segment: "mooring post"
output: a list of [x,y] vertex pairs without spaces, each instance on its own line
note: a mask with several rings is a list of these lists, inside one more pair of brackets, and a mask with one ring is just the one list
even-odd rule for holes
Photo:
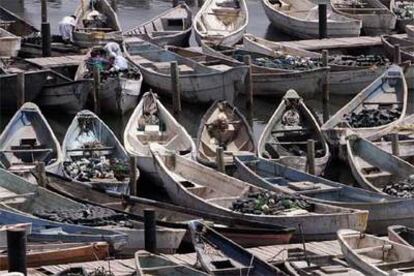
[[318,5],[319,17],[319,38],[322,39],[327,38],[327,5],[326,3],[324,4],[320,4]]
[[51,56],[51,36],[50,23],[48,22],[47,1],[48,0],[41,0],[41,25],[42,45],[42,53],[43,57],[47,57]]
[[100,71],[98,67],[95,66],[93,70],[94,85],[93,90],[93,98],[94,110],[95,114],[99,115],[100,113],[100,98],[101,80]]
[[401,55],[400,46],[399,44],[395,44],[394,47],[394,63],[398,65],[401,64]]
[[135,156],[130,156],[129,161],[129,185],[130,195],[136,196],[137,194],[137,164]]
[[216,158],[217,168],[220,172],[225,173],[224,153],[224,151],[223,147],[217,147],[216,150]]
[[[322,91],[323,99],[322,97],[323,113],[323,122],[325,122],[329,120],[329,73],[330,74],[329,70],[325,73],[325,77],[323,80]],[[328,63],[329,55],[328,50],[323,50],[322,53],[322,63],[324,68],[328,67]]]
[[173,96],[172,94],[173,111],[176,116],[179,112],[181,112],[181,90],[179,78],[179,71],[178,64],[175,60],[174,62],[171,62],[170,71],[171,69],[171,76],[172,88]]
[[250,111],[253,109],[253,87],[252,74],[251,63],[252,65],[251,56],[249,55],[245,55],[243,58],[244,62],[248,67],[248,69],[245,80],[245,88],[246,104],[246,108],[249,112]]
[[111,6],[115,13],[119,12],[118,11],[118,1],[116,0],[111,0]]
[[396,156],[399,156],[400,152],[399,147],[399,134],[397,133],[393,133],[391,134],[392,140],[392,154]]
[[36,173],[38,180],[38,185],[42,187],[47,187],[47,178],[46,174],[45,163],[43,162],[37,162],[35,168]]
[[17,91],[16,91],[17,107],[20,108],[25,102],[25,73],[23,72],[18,72],[16,76],[17,80]]
[[152,209],[145,209],[144,212],[144,224],[145,246],[145,250],[152,253],[156,253],[157,249],[156,240],[156,224],[155,211]]
[[307,159],[308,173],[314,175],[315,173],[315,140],[311,139],[310,138],[307,142]]
[[8,272],[18,272],[27,275],[26,249],[26,229],[17,227],[15,228],[11,228],[7,230],[7,244],[8,266]]

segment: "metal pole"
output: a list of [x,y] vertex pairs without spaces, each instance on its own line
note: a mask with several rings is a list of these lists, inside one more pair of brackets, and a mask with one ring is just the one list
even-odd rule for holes
[[175,60],[174,62],[171,62],[171,68],[170,66],[171,74],[172,89],[173,95],[172,94],[173,111],[176,116],[182,110],[181,107],[181,97],[180,95],[181,91],[179,79],[179,71],[178,64]]
[[48,22],[47,1],[45,0],[41,0],[41,25],[42,45],[42,56],[45,57],[50,57],[51,55],[51,36],[50,23]]
[[245,55],[243,58],[244,62],[248,67],[248,71],[245,80],[246,107],[248,111],[252,110],[253,108],[253,88],[252,73],[251,64],[252,64],[250,55]]
[[16,91],[17,107],[20,108],[25,102],[25,73],[23,72],[18,72],[16,77],[17,79],[17,91]]
[[145,250],[152,253],[156,253],[157,249],[156,240],[156,228],[155,211],[152,209],[145,209],[144,212],[144,222],[145,246]]
[[217,147],[216,150],[216,158],[217,168],[220,172],[225,173],[224,155],[224,151],[223,147]]
[[[326,72],[325,77],[323,80],[322,90],[323,94],[322,105],[323,103],[323,122],[325,122],[329,120],[329,76],[330,71]],[[322,59],[323,67],[328,67],[328,59],[329,57],[328,50],[323,50],[322,53]]]
[[134,156],[130,156],[129,163],[129,183],[130,195],[136,196],[137,194],[137,171],[137,166],[136,159]]
[[319,12],[319,38],[322,39],[327,38],[327,4],[319,4],[318,8]]
[[314,175],[315,173],[315,140],[311,139],[310,138],[307,142],[307,159],[308,173]]
[[23,228],[13,228],[7,230],[7,244],[8,266],[8,272],[19,272],[27,275],[26,247],[26,230]]
[[99,115],[100,113],[100,98],[101,80],[100,71],[98,67],[94,67],[93,72],[94,83],[93,94],[93,98],[94,110],[95,114]]
[[391,134],[392,140],[392,154],[396,156],[399,156],[400,152],[399,147],[399,137],[398,133],[393,133]]
[[399,44],[395,44],[394,47],[394,63],[398,65],[399,64],[401,64],[401,55],[400,46]]

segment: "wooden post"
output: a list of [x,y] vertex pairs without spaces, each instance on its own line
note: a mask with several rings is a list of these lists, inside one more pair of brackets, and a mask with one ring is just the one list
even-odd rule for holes
[[116,0],[111,0],[111,6],[115,13],[119,12],[118,11],[118,1]]
[[220,172],[225,173],[224,153],[224,151],[223,147],[217,147],[216,150],[216,158],[217,168]]
[[401,55],[400,46],[399,44],[395,44],[394,47],[394,63],[398,65],[401,64]]
[[327,4],[319,4],[318,8],[319,12],[319,39],[322,39],[327,38]]
[[50,57],[51,55],[51,36],[50,23],[48,22],[47,1],[45,0],[41,0],[41,25],[42,45],[42,53],[43,57]]
[[130,195],[136,196],[137,194],[137,171],[137,164],[136,159],[134,156],[130,156],[129,161],[129,185]]
[[[329,119],[329,75],[330,71],[326,72],[325,77],[323,80],[322,91],[323,99],[322,97],[323,113],[323,122],[327,122]],[[328,59],[329,57],[328,50],[323,50],[322,53],[322,61],[323,67],[328,67]]]
[[307,161],[308,173],[314,175],[315,173],[315,142],[313,139],[309,139],[307,143]]
[[179,77],[179,71],[178,64],[175,60],[174,62],[171,62],[171,68],[170,66],[171,74],[172,89],[173,95],[172,94],[173,111],[176,116],[180,111],[181,113],[181,97],[180,95],[181,91]]
[[25,73],[23,72],[18,72],[16,78],[17,76],[17,91],[16,91],[17,107],[20,108],[25,102]]
[[43,23],[48,21],[47,3],[47,0],[41,0],[41,22]]
[[7,230],[7,244],[8,266],[8,272],[19,272],[27,275],[26,249],[26,230],[23,228],[12,228]]
[[156,253],[157,249],[156,238],[156,228],[155,211],[152,209],[145,209],[144,212],[144,225],[145,245],[145,250],[152,253]]
[[37,162],[36,165],[35,169],[38,180],[38,185],[42,187],[47,187],[47,182],[48,180],[46,175],[45,164],[44,162]]
[[244,62],[248,67],[248,71],[245,80],[245,90],[246,104],[246,108],[249,112],[250,111],[253,109],[253,88],[252,73],[251,64],[252,64],[250,55],[245,55],[243,58]]
[[95,66],[93,70],[94,85],[93,92],[93,98],[94,110],[95,114],[99,115],[100,113],[100,98],[101,82],[100,69]]
[[399,156],[400,153],[399,148],[399,137],[398,133],[393,133],[391,134],[392,136],[392,154],[396,156]]

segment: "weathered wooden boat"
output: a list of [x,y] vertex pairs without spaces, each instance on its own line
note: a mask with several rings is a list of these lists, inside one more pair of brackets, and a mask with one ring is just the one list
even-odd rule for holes
[[[28,243],[26,248],[27,252],[26,256],[27,260],[27,267],[37,267],[51,265],[60,265],[77,262],[88,262],[92,261],[103,260],[109,257],[109,248],[107,242],[97,242],[95,243],[52,243],[44,244]],[[2,253],[0,255],[0,270],[8,270],[8,262],[7,247],[0,247]]]
[[[410,10],[412,10],[413,4],[413,2],[409,0],[408,1],[396,0],[390,0],[389,3],[389,8],[391,12],[395,15],[397,20],[396,23],[396,29],[399,31],[404,33],[407,25],[411,25],[414,21],[414,16]],[[404,7],[408,7],[408,9],[406,8]]]
[[151,91],[144,94],[129,120],[125,128],[123,137],[125,148],[128,154],[137,158],[137,164],[142,171],[150,175],[154,178],[158,178],[156,173],[155,166],[149,146],[152,143],[157,143],[178,154],[191,158],[195,155],[195,146],[194,142],[183,126],[182,127],[158,99],[156,94]]
[[0,137],[0,162],[10,171],[16,174],[26,177],[30,177],[30,170],[34,169],[38,162],[44,162],[46,170],[52,172],[57,173],[63,158],[60,145],[50,126],[40,110],[34,103],[27,102],[17,111],[4,129]]
[[414,246],[414,229],[406,226],[400,225],[393,225],[388,227],[388,239],[391,241],[401,244],[409,246]]
[[175,263],[169,260],[165,257],[160,255],[153,254],[145,251],[139,251],[135,253],[136,275],[139,276],[149,275],[168,276],[172,275],[181,276],[199,276],[208,275],[205,273],[185,265]]
[[[122,30],[117,15],[110,5],[107,0],[83,0],[75,12],[76,20],[76,25],[73,34],[73,42],[83,48],[88,48],[97,45],[104,45],[108,42],[113,41],[122,41]],[[91,20],[87,17],[91,17],[91,12],[95,13],[99,11],[99,15],[94,15],[95,20]]]
[[246,250],[239,245],[229,240],[199,221],[193,221],[189,223],[189,227],[192,237],[193,244],[197,255],[197,259],[200,263],[201,267],[210,275],[250,275],[251,272],[254,275],[287,275],[277,268],[269,264]]
[[138,37],[149,41],[162,47],[168,45],[182,46],[184,47],[189,45],[189,39],[191,35],[192,27],[192,13],[189,7],[183,2],[177,6],[169,9],[156,17],[129,30],[123,33],[126,38],[131,37]]
[[[140,93],[143,80],[143,77],[137,65],[130,61],[128,63],[128,68],[127,72],[114,72],[106,71],[100,72],[101,76],[101,88],[98,99],[101,109],[108,113],[118,114],[122,115],[135,108],[137,104]],[[76,72],[75,80],[86,80],[93,81],[93,64],[88,64],[93,51],[104,52],[103,48],[99,47],[95,47],[86,55],[84,61],[79,66]]]
[[14,13],[8,10],[2,6],[0,6],[0,27],[12,33],[13,34],[18,36],[25,37],[33,35],[37,35],[39,32],[39,30],[31,24],[26,21]]
[[394,45],[399,45],[400,47],[401,60],[404,61],[414,61],[414,42],[409,39],[406,37],[399,37],[390,35],[386,35],[381,37],[382,44],[385,51],[388,56],[393,58],[394,56]]
[[232,104],[238,93],[239,84],[243,81],[247,71],[245,67],[232,67],[209,65],[204,65],[188,58],[183,57],[149,42],[137,40],[134,42],[126,42],[126,48],[130,55],[130,59],[138,65],[144,77],[146,82],[158,92],[171,96],[172,92],[171,63],[178,62],[179,78],[179,83],[181,90],[181,96],[183,100],[194,103],[210,103],[219,100],[226,100]]
[[[273,26],[290,35],[297,37],[306,39],[319,37],[319,29],[318,6],[311,1],[306,0],[302,1],[288,0],[270,1],[272,0],[261,0],[266,14]],[[341,15],[334,11],[329,7],[327,26],[327,31],[328,37],[350,37],[359,36],[360,34],[362,24],[361,20]]]
[[233,46],[241,40],[249,21],[248,9],[245,0],[228,0],[224,1],[216,0],[206,0],[194,18],[194,30],[196,41],[200,44],[203,39],[216,45]]
[[382,235],[386,233],[386,228],[391,225],[398,223],[414,227],[413,215],[411,211],[414,206],[414,200],[396,198],[391,196],[335,182],[316,176],[290,168],[285,165],[256,157],[251,155],[241,155],[235,157],[236,172],[235,174],[239,179],[265,189],[284,193],[311,199],[316,202],[342,207],[369,211],[367,231],[373,233]]
[[304,171],[309,171],[309,165],[307,161],[307,145],[309,138],[315,142],[315,175],[322,175],[330,157],[330,153],[328,145],[325,138],[322,134],[317,120],[304,103],[302,98],[293,90],[288,90],[280,104],[266,125],[259,139],[258,146],[258,153],[259,157],[279,162],[288,166]]
[[[121,251],[128,254],[144,248],[144,223],[125,214],[102,207],[85,204],[83,204],[60,195],[37,185],[33,185],[26,181],[22,180],[16,180],[8,181],[2,177],[0,184],[1,191],[3,191],[1,201],[1,208],[24,215],[31,217],[35,220],[39,218],[60,222],[64,222],[81,225],[86,225],[93,226],[97,229],[101,229],[110,230],[127,235],[127,242]],[[157,227],[157,247],[159,252],[168,253],[173,253],[179,246],[185,234],[186,230],[163,227]],[[17,223],[15,220],[10,223]],[[28,219],[28,222],[34,222]],[[60,233],[53,230],[54,233]]]
[[341,229],[338,233],[338,240],[343,254],[348,263],[362,272],[366,275],[409,275],[413,273],[414,252],[414,248],[371,235],[348,229]]
[[21,38],[13,34],[2,28],[0,28],[0,56],[7,57],[16,57],[21,46]]
[[[331,94],[346,95],[353,95],[359,93],[362,89],[366,87],[382,74],[385,71],[389,64],[380,64],[373,62],[372,64],[360,66],[356,65],[340,65],[334,62],[329,62],[330,71],[328,75],[330,91]],[[245,34],[243,38],[243,49],[253,52],[275,57],[286,56],[294,56],[317,61],[315,64],[321,63],[321,54],[297,48],[286,46],[280,43],[271,41],[249,34]]]
[[196,159],[201,163],[211,167],[217,167],[217,148],[222,147],[224,151],[224,166],[233,164],[233,156],[245,152],[256,154],[256,145],[252,130],[242,113],[234,106],[226,102],[215,102],[206,112],[203,116],[198,130],[196,147],[197,151]]
[[[399,123],[405,115],[407,106],[407,84],[402,69],[398,66],[392,65],[378,78],[356,96],[325,123],[321,128],[329,143],[334,145],[345,144],[345,137],[350,133],[354,133],[362,137],[367,139],[376,132],[383,131]],[[381,120],[380,114],[386,117],[389,120]],[[366,119],[369,117],[373,119]]]
[[[326,239],[330,237],[344,225],[352,225],[352,228],[365,229],[367,220],[368,212],[341,208],[318,203],[307,203],[313,206],[305,211],[303,208],[293,210],[286,210],[281,213],[266,215],[261,212],[254,214],[248,209],[246,214],[238,211],[237,203],[251,195],[258,195],[266,191],[211,169],[196,162],[180,156],[167,153],[163,148],[154,146],[152,150],[156,161],[157,168],[166,190],[173,202],[182,206],[216,214],[249,220],[253,223],[258,222],[281,225],[297,228],[300,223],[303,227],[304,237],[308,240]],[[283,198],[283,194],[278,194],[279,198]]]
[[351,1],[347,0],[332,0],[331,3],[332,9],[336,12],[345,16],[354,18],[362,21],[362,33],[366,35],[372,36],[386,34],[391,32],[395,29],[396,23],[396,16],[385,6],[378,0],[367,0],[363,2],[355,4]]
[[[129,157],[124,148],[110,128],[97,116],[91,111],[85,110],[80,112],[75,116],[67,130],[62,146],[63,156],[63,164],[62,173],[68,177],[77,179],[102,189],[116,190],[125,193],[129,193]],[[139,174],[138,169],[136,175],[138,180]],[[82,166],[87,167],[82,170]],[[93,170],[99,170],[98,172]]]

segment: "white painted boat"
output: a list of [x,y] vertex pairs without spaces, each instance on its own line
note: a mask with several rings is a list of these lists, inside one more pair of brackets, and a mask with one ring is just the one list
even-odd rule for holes
[[381,36],[381,39],[383,47],[387,56],[393,59],[394,57],[395,45],[399,45],[400,47],[401,62],[407,61],[409,61],[414,62],[414,41],[407,36],[408,37],[401,37],[390,35],[384,35],[386,36]]
[[206,0],[194,19],[194,31],[196,40],[200,44],[202,40],[205,40],[216,45],[233,46],[241,40],[249,21],[248,8],[247,10],[246,0]]
[[2,28],[0,28],[0,56],[7,57],[13,57],[17,56],[19,49],[20,51],[21,43],[21,38],[9,32]]
[[[319,29],[318,6],[311,1],[305,0],[298,1],[296,0],[280,0],[276,1],[268,0],[262,0],[263,7],[268,18],[274,27],[290,35],[305,39],[314,38],[319,38]],[[354,37],[360,35],[360,30],[362,25],[360,20],[341,15],[334,11],[328,6],[327,23],[327,31],[328,37]]]
[[191,35],[192,27],[192,13],[189,7],[184,3],[180,3],[178,6],[171,8],[154,18],[135,27],[130,30],[124,32],[123,34],[126,38],[131,37],[138,37],[149,41],[162,47],[167,45],[184,46],[189,46],[189,39]]
[[410,246],[404,245],[382,238],[349,229],[341,229],[338,233],[338,240],[343,254],[348,263],[362,272],[366,275],[382,275],[386,276],[391,275],[412,275],[414,270],[413,268],[414,258],[414,248]]
[[[111,41],[122,41],[122,33],[120,24],[117,15],[109,4],[107,0],[82,0],[75,13],[76,19],[76,25],[73,34],[73,42],[83,48],[88,48],[97,45],[104,45]],[[102,16],[100,24],[101,26],[93,26],[88,24],[89,20],[87,18],[90,13],[95,11],[98,11]]]
[[259,139],[257,152],[259,157],[275,161],[302,171],[309,170],[307,162],[307,140],[312,138],[315,142],[315,175],[322,175],[330,157],[330,151],[326,140],[322,134],[319,123],[307,107],[300,96],[293,90],[288,90],[279,105],[266,125]]
[[[169,150],[175,152],[188,158],[195,156],[195,146],[194,142],[183,126],[180,125],[164,106],[155,94],[151,92],[147,92],[143,96],[141,100],[131,116],[125,128],[123,137],[125,148],[128,154],[137,158],[137,164],[141,171],[151,175],[154,178],[158,178],[155,168],[154,160],[150,150],[150,144],[156,143],[165,147]],[[146,122],[144,114],[150,114],[155,120],[148,118]]]
[[[387,130],[400,122],[405,115],[407,107],[407,85],[402,68],[396,65],[392,65],[383,74],[357,95],[326,122],[321,128],[329,143],[334,145],[345,144],[345,138],[348,134],[353,133],[368,139],[377,132]],[[401,112],[400,117],[391,122],[373,127],[352,127],[346,118],[352,114],[357,115],[367,110],[389,110],[395,108]]]
[[331,5],[333,10],[345,16],[354,18],[362,21],[362,30],[363,34],[370,36],[380,35],[385,34],[392,32],[395,28],[397,19],[395,15],[385,6],[378,0],[366,0],[362,2],[360,7],[358,2],[355,6],[355,2],[351,0],[331,0]]

